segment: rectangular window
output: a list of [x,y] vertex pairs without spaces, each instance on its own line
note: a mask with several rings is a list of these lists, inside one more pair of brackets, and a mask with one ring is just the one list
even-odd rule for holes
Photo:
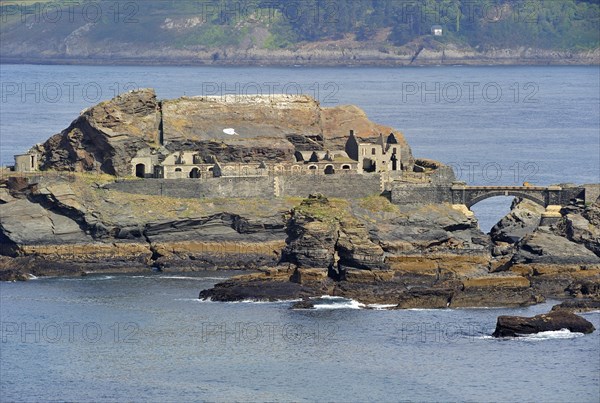
[[396,153],[397,150],[395,146],[393,149],[393,154],[397,154]]
[[372,148],[372,155],[375,155],[376,153],[376,149],[374,148]]

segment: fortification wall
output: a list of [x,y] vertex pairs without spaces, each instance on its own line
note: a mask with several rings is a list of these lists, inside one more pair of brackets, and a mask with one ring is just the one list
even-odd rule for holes
[[381,178],[380,174],[370,174],[366,175],[356,174],[344,174],[342,175],[318,175],[278,176],[275,181],[277,188],[278,195],[282,196],[305,197],[312,193],[321,193],[329,197],[350,198],[359,198],[381,194]]
[[216,178],[200,179],[146,179],[121,181],[106,185],[107,189],[129,193],[184,198],[212,198],[227,197],[250,198],[273,198],[279,196],[306,197],[312,193],[321,193],[329,197],[352,198],[360,198],[381,193],[381,177],[377,174],[364,175],[354,174],[346,174],[342,175],[308,175]]
[[392,203],[401,204],[416,204],[414,203],[426,204],[452,203],[452,193],[449,186],[433,186],[428,184],[426,185],[409,185],[411,186],[396,185],[392,186],[391,197]]
[[120,191],[128,193],[174,197],[177,198],[208,198],[229,197],[252,198],[268,198],[273,197],[273,177],[233,177],[231,178],[211,178],[202,180],[198,179],[151,179],[119,181],[106,186],[107,189]]

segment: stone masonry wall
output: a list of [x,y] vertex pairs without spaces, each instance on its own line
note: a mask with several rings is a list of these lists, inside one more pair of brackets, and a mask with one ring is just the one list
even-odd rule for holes
[[250,198],[272,198],[277,196],[306,197],[312,193],[321,193],[329,197],[352,198],[360,198],[381,193],[380,175],[376,174],[364,175],[350,174],[342,175],[307,175],[279,176],[215,178],[205,179],[158,179],[128,180],[116,182],[105,186],[108,190],[114,190],[128,193],[175,197],[180,198],[208,198],[227,197]]
[[418,185],[412,185],[410,186],[393,186],[391,193],[391,202],[398,204],[416,204],[414,203],[425,204],[452,203],[452,193],[450,187],[446,186]]
[[381,178],[379,174],[369,174],[365,175],[355,174],[348,174],[344,175],[314,175],[292,176],[282,176],[276,177],[277,190],[280,196],[285,196],[306,197],[312,193],[321,193],[329,197],[350,198],[359,198],[381,194]]
[[585,186],[584,184],[585,192],[585,202],[588,203],[593,203],[597,201],[600,197],[600,184],[586,184]]
[[249,177],[243,178],[236,177],[232,178],[212,178],[203,180],[197,179],[154,179],[132,180],[121,181],[106,185],[107,189],[120,191],[128,193],[141,194],[182,198],[204,198],[233,197],[248,198],[252,197],[261,198],[268,198],[273,197],[273,178],[265,177]]

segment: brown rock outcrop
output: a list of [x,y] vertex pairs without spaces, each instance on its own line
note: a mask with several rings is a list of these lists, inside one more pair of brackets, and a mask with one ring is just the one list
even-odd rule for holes
[[283,261],[290,262],[302,267],[332,269],[337,264],[340,270],[344,271],[348,268],[375,269],[384,267],[383,251],[380,246],[370,241],[365,225],[356,220],[350,213],[348,203],[344,201],[331,202],[325,197],[321,195],[312,195],[292,211],[287,226],[288,238],[287,245],[283,253]]
[[496,328],[492,336],[495,337],[514,337],[548,331],[557,331],[563,329],[567,329],[572,332],[577,332],[586,334],[591,333],[595,330],[593,324],[581,317],[565,310],[557,310],[546,314],[537,315],[533,317],[503,316],[498,317]]
[[158,144],[160,119],[158,102],[154,90],[144,89],[120,95],[109,101],[103,102],[82,112],[80,116],[72,122],[70,126],[34,149],[41,154],[40,164],[42,169],[50,169],[68,171],[99,171],[113,175],[131,175],[129,163],[139,149]]
[[[91,171],[123,176],[132,175],[130,162],[139,150],[148,149],[163,153],[195,149],[206,162],[214,157],[221,162],[278,161],[293,161],[295,151],[314,150],[343,150],[350,130],[354,129],[357,135],[364,138],[376,137],[381,133],[395,133],[400,146],[403,160],[407,161],[412,158],[410,148],[399,131],[371,122],[363,111],[353,105],[323,108],[309,95],[239,95],[186,97],[170,100],[158,100],[153,89],[142,89],[126,93],[87,109],[64,130],[34,148],[41,156],[41,168],[66,171]],[[227,128],[235,128],[237,135],[233,136],[222,132]]]

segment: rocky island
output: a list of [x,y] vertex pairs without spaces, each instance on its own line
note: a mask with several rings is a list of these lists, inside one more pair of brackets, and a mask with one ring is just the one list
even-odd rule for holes
[[[15,158],[15,166],[3,169],[0,184],[0,275],[3,280],[27,279],[31,275],[77,275],[100,272],[256,269],[255,273],[236,276],[200,293],[200,297],[218,301],[302,299],[301,307],[310,307],[311,299],[326,295],[351,298],[365,304],[386,304],[399,308],[430,308],[529,305],[551,298],[569,298],[590,301],[600,300],[600,186],[596,184],[540,187],[471,187],[455,180],[452,170],[440,162],[415,157],[400,131],[370,121],[362,110],[352,105],[325,109],[309,96],[186,97],[160,101],[151,88],[129,92],[85,110],[66,129]],[[485,235],[469,207],[479,201],[499,194],[516,196],[511,212]]]

